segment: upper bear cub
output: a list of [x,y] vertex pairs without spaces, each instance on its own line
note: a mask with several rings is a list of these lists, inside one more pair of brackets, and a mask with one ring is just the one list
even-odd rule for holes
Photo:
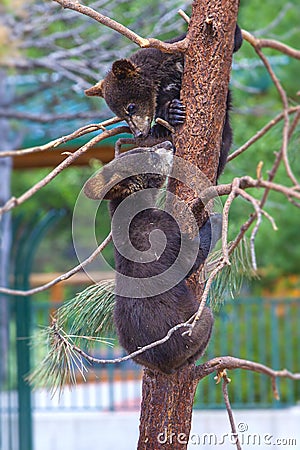
[[[168,54],[154,48],[145,48],[136,52],[127,59],[121,59],[114,62],[111,69],[103,80],[84,92],[89,96],[100,96],[104,98],[110,108],[117,116],[126,121],[135,137],[144,138],[151,132],[154,136],[167,136],[170,132],[158,123],[151,128],[153,120],[159,117],[166,120],[173,126],[183,123],[185,118],[185,108],[180,99],[180,94],[184,60],[184,55],[180,53]],[[223,131],[222,144],[218,172],[218,176],[223,172],[232,140],[232,132],[229,121],[228,111],[230,107],[230,92],[228,92],[227,108]],[[240,28],[236,26],[234,45],[234,51],[238,50],[243,42]],[[183,39],[186,35],[182,35],[168,42],[174,42]]]
[[[169,141],[150,148],[137,148],[122,154],[86,183],[85,192],[88,197],[95,199],[104,198],[110,200],[110,209],[112,217],[112,231],[115,250],[116,292],[114,320],[120,344],[130,353],[165,336],[171,328],[190,319],[197,310],[199,303],[185,281],[205,260],[221,233],[221,219],[219,214],[212,215],[200,230],[198,238],[192,240],[181,232],[177,222],[166,210],[157,208],[155,203],[158,193],[170,171],[174,151]],[[148,350],[134,358],[136,362],[145,366],[168,374],[181,367],[198,359],[203,353],[209,341],[213,324],[213,316],[209,308],[205,307],[201,316],[191,335],[182,335],[186,328],[178,329],[168,341]],[[183,254],[178,255],[183,247]]]

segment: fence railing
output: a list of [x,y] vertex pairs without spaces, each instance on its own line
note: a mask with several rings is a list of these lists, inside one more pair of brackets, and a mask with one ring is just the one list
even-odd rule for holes
[[[255,361],[269,366],[277,370],[285,368],[295,372],[300,372],[300,299],[281,299],[239,298],[224,305],[215,316],[214,332],[205,357],[209,359],[219,355],[229,355]],[[229,387],[231,402],[235,407],[244,408],[263,408],[267,407],[277,408],[300,403],[300,383],[289,379],[281,379],[278,383],[280,395],[280,400],[274,399],[271,386],[271,380],[267,376],[243,370],[235,370],[230,372],[231,383]],[[199,383],[195,404],[197,408],[218,408],[223,406],[221,387],[216,385],[212,375]]]
[[[206,353],[205,359],[223,355],[229,355],[259,362],[276,369],[287,368],[292,371],[300,371],[300,299],[279,299],[239,298],[228,302],[215,312],[215,322],[213,335]],[[77,387],[70,391],[66,389],[59,402],[56,395],[52,400],[44,389],[38,390],[34,395],[34,408],[39,410],[46,409],[74,410],[91,409],[109,410],[138,408],[140,401],[142,369],[133,362],[130,361],[116,365],[105,365],[92,367],[86,383],[79,380]],[[270,380],[264,375],[238,370],[230,372],[232,382],[229,388],[231,401],[235,407],[246,408],[284,407],[300,402],[300,384],[291,380],[279,380],[279,389],[281,396],[279,401],[273,398]],[[195,408],[219,408],[224,406],[220,386],[215,384],[214,374],[199,383],[195,403]],[[34,329],[49,322],[49,314],[57,304],[59,297],[41,302],[35,301],[32,306]],[[96,356],[103,358],[116,358],[124,353],[118,345],[112,348],[101,344],[96,350]]]

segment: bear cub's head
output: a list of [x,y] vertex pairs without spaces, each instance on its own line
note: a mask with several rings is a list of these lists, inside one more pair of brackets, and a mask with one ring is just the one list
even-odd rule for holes
[[84,187],[84,192],[87,197],[94,199],[121,200],[139,191],[154,188],[158,189],[162,187],[167,177],[171,172],[173,160],[173,147],[170,141],[166,141],[151,147],[146,147],[136,148],[121,154],[107,165],[93,177],[88,180]]
[[157,88],[154,82],[143,72],[141,68],[128,59],[121,59],[114,62],[111,69],[108,73],[105,78],[89,89],[85,90],[85,94],[89,96],[98,96],[103,97],[111,110],[120,118],[126,121],[135,137],[144,138],[148,136],[155,113],[156,103],[156,94]]

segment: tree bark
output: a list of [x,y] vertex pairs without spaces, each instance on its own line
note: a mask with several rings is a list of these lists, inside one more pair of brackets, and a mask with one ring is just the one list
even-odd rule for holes
[[[188,32],[190,43],[185,56],[185,64],[181,94],[182,100],[186,107],[186,122],[175,134],[173,140],[176,150],[176,154],[200,169],[212,184],[216,182],[221,140],[226,108],[226,103],[232,58],[235,27],[238,10],[238,0],[195,0]],[[195,366],[189,365],[170,376],[163,375],[157,372],[144,371],[140,426],[140,436],[138,444],[138,450],[164,449],[183,450],[187,448],[188,438],[190,432],[193,401],[197,383],[194,376]],[[195,193],[175,180],[170,185],[170,190],[190,205],[195,197]],[[205,219],[205,211],[200,209],[198,213],[197,221],[200,228]],[[200,298],[199,283],[192,282],[191,286]]]
[[143,392],[141,408],[140,435],[138,446],[139,450],[149,450],[186,448],[190,432],[192,411],[194,396],[197,385],[197,381],[194,376],[194,365],[190,365],[168,376],[162,374],[158,372],[152,372],[148,369],[144,369],[143,382]]

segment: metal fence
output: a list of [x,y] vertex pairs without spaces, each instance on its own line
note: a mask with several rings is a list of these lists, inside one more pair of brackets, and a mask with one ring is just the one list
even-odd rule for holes
[[[275,369],[287,368],[292,371],[300,371],[300,299],[269,300],[258,298],[239,298],[223,306],[215,316],[214,332],[204,359],[225,355],[229,355],[259,362]],[[135,409],[139,407],[140,397],[140,382],[142,375],[142,368],[130,361],[116,365],[91,366],[85,384],[78,373],[78,383],[75,389],[65,390],[59,401],[58,394],[51,399],[46,389],[38,389],[33,395],[33,408],[37,410],[96,410],[108,410]],[[270,380],[267,376],[236,369],[229,374],[231,379],[230,394],[232,403],[235,407],[249,408],[282,407],[300,402],[300,383],[283,379],[279,381],[280,400],[274,399]],[[213,374],[199,384],[195,402],[195,408],[219,408],[224,406],[220,385],[216,386]],[[49,322],[49,316],[54,304],[34,302],[32,308],[33,337],[41,325],[46,326]],[[123,354],[122,349],[117,345],[112,348],[103,344],[96,348],[96,356],[106,359],[116,358]],[[39,358],[37,347],[33,347],[37,357]]]
[[[206,355],[207,359],[220,355],[229,355],[266,364],[276,370],[287,368],[292,371],[300,372],[300,299],[280,299],[240,298],[223,305],[216,317],[213,336]],[[278,383],[280,395],[280,400],[275,399],[272,391],[271,380],[265,375],[242,370],[235,370],[230,372],[231,383],[229,387],[231,401],[234,406],[240,408],[277,408],[295,404],[300,402],[300,383],[289,379],[281,379]],[[223,406],[221,387],[216,386],[212,375],[199,383],[195,406],[199,408],[219,408]]]
[[[24,379],[24,375],[28,368],[27,352],[31,361],[40,359],[42,355],[38,346],[29,346],[29,341],[18,333],[19,324],[27,317],[21,304],[25,299],[17,298],[18,308],[12,308],[10,335],[11,333],[9,361],[10,370],[5,384],[0,392],[0,405],[2,416],[2,441],[5,435],[7,444],[1,450],[13,449],[30,450],[31,436],[27,437],[27,443],[16,447],[17,435],[24,437],[20,432],[30,434],[32,412],[52,411],[54,413],[60,411],[130,410],[139,408],[141,393],[141,385],[142,369],[132,362],[92,367],[85,383],[78,377],[78,385],[71,390],[66,388],[60,398],[58,394],[51,396],[48,390],[42,387],[32,392]],[[275,369],[287,368],[292,371],[300,371],[300,299],[269,300],[265,299],[239,298],[224,305],[215,316],[215,323],[213,336],[204,359],[222,355],[230,355],[260,362],[268,365]],[[231,383],[229,389],[232,406],[240,408],[277,408],[295,404],[300,401],[300,383],[290,380],[279,380],[280,401],[273,398],[270,379],[263,375],[237,370],[230,372]],[[224,408],[220,384],[216,385],[213,374],[199,383],[195,401],[195,408]],[[31,342],[41,327],[47,325],[54,306],[52,302],[33,301],[30,306],[27,299],[31,320]],[[122,355],[122,350],[117,346],[112,348],[102,345],[95,350],[98,357],[105,358],[112,358]],[[19,426],[19,433],[15,432]]]
[[[33,392],[25,379],[33,362],[42,358],[41,347],[32,345],[41,326],[46,326],[49,322],[49,316],[57,306],[57,302],[67,297],[61,286],[59,290],[51,290],[48,298],[35,296],[34,300],[27,297],[10,298],[10,306],[8,322],[9,342],[8,352],[1,356],[1,362],[7,369],[0,381],[0,450],[32,450],[32,412],[53,411],[51,412],[66,411],[124,410],[138,409],[140,402],[142,369],[132,362],[92,367],[85,383],[78,377],[78,385],[71,390],[66,389],[61,397],[56,395],[52,398],[47,390],[42,387]],[[214,332],[204,359],[208,359],[220,355],[230,355],[256,361],[270,366],[275,369],[287,368],[292,371],[300,372],[300,299],[268,299],[240,298],[227,302],[215,315]],[[236,370],[229,375],[232,380],[229,390],[232,406],[242,408],[277,408],[300,403],[300,384],[291,380],[279,380],[280,401],[273,398],[270,380],[265,376],[244,371]],[[47,228],[57,219],[57,214],[50,213],[47,217],[42,218],[37,227],[28,226],[23,232],[14,251],[15,257],[15,287],[22,289],[28,288],[30,271],[35,249]],[[220,386],[215,383],[214,376],[212,375],[199,383],[195,401],[195,408],[224,408]],[[117,346],[113,348],[103,345],[96,348],[96,356],[103,358],[113,358],[122,354],[122,350]]]

